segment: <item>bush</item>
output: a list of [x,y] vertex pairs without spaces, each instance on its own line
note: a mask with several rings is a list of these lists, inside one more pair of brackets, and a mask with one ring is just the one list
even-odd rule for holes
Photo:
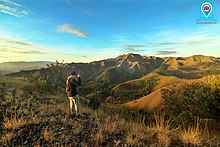
[[90,98],[90,101],[88,105],[88,106],[94,110],[94,111],[98,110],[101,104],[100,100],[96,98],[92,98],[91,100]]
[[138,88],[131,85],[128,86],[131,86],[125,89],[120,89],[116,91],[115,90],[112,94],[112,96],[116,98],[116,101],[113,103],[121,103],[119,102],[123,103],[128,101],[135,100],[142,97],[147,95],[151,93],[156,84],[156,81],[154,80],[148,80],[147,82],[143,84],[144,85]]
[[162,96],[164,99],[165,105],[169,114],[175,116],[174,120],[176,120],[179,124],[182,120],[188,123],[192,122],[194,118],[198,117],[201,118],[216,119],[220,119],[220,90],[218,89],[213,89],[209,86],[204,84],[205,83],[193,83],[195,84],[190,84],[182,87],[180,88],[174,87],[170,89],[163,89],[162,92]]

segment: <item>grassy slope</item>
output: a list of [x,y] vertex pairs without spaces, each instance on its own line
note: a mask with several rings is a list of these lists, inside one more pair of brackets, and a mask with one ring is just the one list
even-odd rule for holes
[[[144,109],[148,111],[152,111],[158,109],[163,104],[163,100],[161,96],[161,89],[168,88],[172,86],[181,86],[195,82],[203,82],[211,86],[220,87],[220,81],[219,83],[220,77],[220,75],[207,76],[202,78],[192,80],[188,79],[180,79],[176,77],[172,76],[162,76],[158,74],[151,73],[140,79],[141,80],[158,79],[157,85],[155,86],[154,91],[150,94],[139,99],[125,103],[124,106],[134,108],[139,108]],[[213,82],[217,84],[218,85],[212,85]],[[126,83],[129,84],[129,82]]]
[[134,85],[138,88],[140,85],[141,87],[143,83],[149,80],[155,80],[157,81],[157,85],[154,87],[154,91],[155,90],[159,88],[175,84],[175,83],[179,83],[185,81],[191,81],[189,80],[185,80],[178,78],[174,76],[164,76],[154,72],[149,74],[148,74],[145,76],[139,79],[137,79],[125,82],[118,85],[113,88],[113,90],[117,91],[118,90],[122,90],[126,87],[130,87],[130,86]]
[[148,95],[137,100],[131,101],[124,104],[124,106],[134,108],[144,109],[148,111],[152,111],[162,106],[161,90],[159,89],[155,91]]
[[99,81],[111,83],[116,83],[124,81],[131,79],[132,79],[132,75],[123,71],[116,67],[113,67],[105,69],[102,73],[95,78],[96,81],[101,82]]
[[[152,111],[162,106],[162,101],[163,101],[161,97],[161,89],[165,88],[169,88],[169,86],[180,85],[186,84],[192,82],[193,80],[180,79],[176,77],[172,76],[163,76],[156,73],[151,73],[147,75],[138,80],[135,81],[143,81],[155,79],[157,80],[157,83],[152,92],[152,93],[137,100],[131,101],[124,104],[124,106],[135,108],[139,108],[144,109],[148,111]],[[115,89],[120,88],[123,84],[116,86]],[[124,83],[125,84],[132,84],[133,81],[132,81]]]

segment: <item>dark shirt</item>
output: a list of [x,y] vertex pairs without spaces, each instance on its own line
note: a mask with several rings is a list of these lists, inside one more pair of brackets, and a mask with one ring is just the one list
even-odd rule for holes
[[75,77],[70,77],[72,76],[68,77],[66,84],[66,88],[67,96],[69,97],[73,97],[77,95],[78,94],[77,89],[77,85],[81,85],[81,79],[79,76],[77,81]]

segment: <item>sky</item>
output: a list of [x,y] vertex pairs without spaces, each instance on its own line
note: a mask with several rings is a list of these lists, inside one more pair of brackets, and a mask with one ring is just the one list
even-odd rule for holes
[[[220,0],[195,0],[137,0],[0,0],[0,62],[19,61],[54,61],[56,60],[66,62],[88,62],[116,57],[122,54],[135,53],[147,56],[157,56],[161,57],[168,56],[182,57],[201,54],[204,55],[220,57],[220,24],[217,22],[220,21]],[[204,16],[201,10],[201,5],[205,2],[210,2],[212,5],[212,10],[207,20]],[[198,19],[211,22],[214,18],[217,24],[197,24]]]

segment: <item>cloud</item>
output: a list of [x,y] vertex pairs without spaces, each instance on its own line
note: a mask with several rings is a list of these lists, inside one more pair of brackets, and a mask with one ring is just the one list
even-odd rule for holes
[[157,51],[156,55],[164,55],[177,54],[177,51]]
[[9,56],[3,55],[5,56],[1,55],[0,54],[0,58],[9,59],[21,59],[23,57],[17,56]]
[[138,45],[128,45],[122,46],[122,50],[124,50],[126,52],[142,52],[147,50],[141,49],[136,49],[138,48],[142,48],[147,46],[140,44]]
[[87,58],[89,57],[85,55],[81,55],[81,57],[86,58]]
[[0,63],[12,61],[24,61],[24,58],[20,56],[16,55],[0,55]]
[[20,7],[21,5],[17,3],[13,2],[9,0],[0,0],[0,2],[2,2],[16,6]]
[[26,56],[26,55],[31,57],[31,55],[34,55],[36,57],[46,56],[51,57],[55,56],[59,57],[58,56],[62,57],[63,56],[64,58],[69,57],[67,58],[72,57],[87,58],[89,57],[84,54],[83,54],[80,52],[72,52],[68,53],[56,51],[51,51],[47,49],[44,47],[28,42],[27,42],[23,40],[7,39],[1,39],[0,37],[0,53],[1,55],[4,54],[8,56],[9,57],[11,57],[15,55]]
[[176,45],[178,43],[176,42],[161,42],[157,43],[157,45]]
[[146,45],[139,44],[141,45],[125,45],[124,48],[139,48],[146,47]]
[[16,17],[20,17],[20,16],[13,13],[9,11],[3,10],[0,8],[0,12],[11,15]]
[[47,46],[42,46],[35,43],[29,42],[24,39],[14,39],[4,38],[0,38],[0,62],[17,61],[37,61],[42,60],[42,61],[46,59],[50,61],[61,60],[65,59],[72,63],[73,59],[75,62],[82,61],[89,61],[90,57],[90,54],[87,54],[87,52],[80,51],[76,51],[72,48],[68,53],[63,49],[55,48],[51,49],[46,47]]
[[85,55],[77,52],[73,53],[69,52],[71,53],[57,52],[52,52],[49,54],[55,54],[53,55],[58,54],[66,56],[73,56],[71,57],[76,56],[84,58],[88,58],[89,57]]
[[27,54],[46,54],[42,52],[41,51],[31,50],[27,51],[26,49],[26,51],[18,50],[14,50],[12,51],[16,53]]
[[172,46],[180,44],[179,42],[172,42],[166,41],[163,41],[159,42],[145,42],[144,45],[146,47],[161,47]]
[[11,15],[17,17],[21,17],[16,13],[17,9],[6,6],[7,5],[0,4],[0,12]]
[[20,13],[24,15],[29,15],[31,12],[27,10],[21,10]]
[[31,43],[23,42],[19,40],[5,39],[1,39],[0,37],[0,52],[6,52],[22,54],[46,54],[43,52],[43,48],[35,45],[36,44]]
[[89,34],[87,32],[83,32],[75,27],[68,24],[65,24],[58,26],[57,29],[58,32],[67,33],[69,33],[77,36],[84,37],[88,37]]
[[111,36],[113,37],[112,41],[115,42],[121,42],[126,43],[130,41],[127,36],[115,35]]
[[123,49],[127,52],[140,52],[147,51],[142,49],[129,48],[125,48],[127,49]]
[[[210,44],[214,44],[219,41],[220,36],[219,35],[220,31],[218,29],[220,26],[220,25],[210,26],[211,25],[207,25],[203,27],[202,27],[199,29],[193,29],[187,30],[183,28],[170,30],[163,31],[156,34],[155,37],[160,38],[164,42],[168,42],[164,44],[157,44],[160,45],[181,45],[179,46],[187,45],[191,46],[192,45],[199,45]],[[170,37],[167,37],[168,36]]]
[[201,34],[197,34],[189,36],[185,36],[183,39],[183,43],[191,45],[201,44],[205,45],[203,44],[212,44],[218,42],[219,42],[219,36],[214,36],[213,34],[207,33],[206,34],[202,34],[201,36]]
[[0,0],[0,12],[16,17],[23,17],[28,15],[32,12],[29,11],[21,5],[12,1],[8,0]]
[[82,0],[66,0],[66,1],[69,5],[75,9],[80,11],[85,14],[92,16],[95,16],[96,14],[94,10],[96,9],[91,9],[91,6],[87,4],[89,3],[86,1],[85,0],[84,4]]

